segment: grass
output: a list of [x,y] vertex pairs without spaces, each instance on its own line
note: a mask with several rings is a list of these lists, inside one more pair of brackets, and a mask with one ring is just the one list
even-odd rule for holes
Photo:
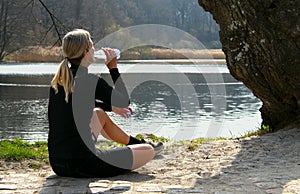
[[142,139],[146,139],[150,140],[154,142],[165,142],[163,143],[170,141],[170,139],[164,137],[160,137],[156,136],[153,134],[140,134],[136,135],[136,138],[141,140]]
[[[192,151],[196,149],[197,149],[200,144],[212,141],[219,140],[234,139],[236,138],[224,138],[220,137],[218,138],[199,138],[189,141],[191,142],[185,143],[187,146],[188,151],[189,150]],[[266,134],[272,132],[272,129],[267,125],[262,125],[261,127],[254,131],[247,132],[246,134],[241,136],[240,138],[245,138],[253,136],[257,136]]]
[[116,142],[108,141],[101,141],[96,143],[96,147],[99,149],[106,150],[114,149],[115,148],[124,146],[125,145]]
[[[8,161],[20,161],[28,159],[38,160],[39,161],[43,161],[49,164],[48,150],[47,146],[47,142],[36,142],[32,144],[27,142],[20,139],[15,139],[13,140],[6,140],[0,141],[0,159],[2,159]],[[108,141],[106,142],[102,142],[97,145],[98,148],[106,150],[111,149],[117,147],[123,146],[123,145],[113,142]],[[153,141],[160,141],[164,142],[168,141],[168,139],[163,137],[158,137],[152,134],[151,134],[147,136],[147,138]],[[138,134],[137,138],[141,138],[143,136],[139,135]],[[32,166],[34,167],[37,165],[33,163]]]
[[[40,161],[44,162],[49,163],[48,151],[47,146],[47,142],[37,142],[33,144],[23,141],[19,139],[12,140],[6,140],[0,141],[0,159],[7,161],[21,161],[31,159],[38,161],[36,162],[33,161],[28,163],[29,167],[37,169],[41,167]],[[208,142],[218,140],[222,140],[231,139],[233,138],[199,138],[189,141],[183,141],[179,143],[176,143],[176,145],[182,145],[187,146],[187,149],[191,151],[197,149],[200,144]],[[245,138],[247,137],[261,135],[272,132],[271,128],[268,126],[262,125],[262,127],[255,131],[247,133],[239,138]],[[160,141],[165,142],[171,141],[167,138],[163,137],[159,137],[152,134],[140,134],[136,136],[139,139],[144,138],[151,141],[156,142]],[[98,148],[106,150],[111,149],[117,147],[124,146],[114,142],[102,142],[97,145]]]
[[[171,141],[168,138],[155,136],[154,134],[140,134],[136,135],[136,138],[140,140],[143,139],[149,140],[153,142],[166,142]],[[103,141],[101,142],[97,142],[96,147],[103,150],[107,150],[112,149],[117,147],[121,147],[125,145],[114,142],[108,141]]]
[[247,132],[246,134],[241,137],[244,138],[254,136],[265,135],[263,134],[271,133],[272,131],[272,129],[267,125],[262,125],[261,127],[254,131]]
[[200,144],[213,141],[220,140],[225,140],[229,138],[217,137],[219,138],[199,138],[192,140],[191,141],[187,143],[187,149],[191,151],[195,150]]
[[31,159],[43,161],[48,163],[49,162],[48,155],[47,142],[37,142],[33,144],[23,141],[19,139],[16,139],[12,140],[5,140],[0,142],[0,159],[4,159],[8,161],[21,161],[27,159]]

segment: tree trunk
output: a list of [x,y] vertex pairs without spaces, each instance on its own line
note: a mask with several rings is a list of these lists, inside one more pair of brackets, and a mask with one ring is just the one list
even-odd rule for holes
[[0,23],[0,30],[1,28],[0,35],[0,62],[3,59],[6,53],[5,54],[5,49],[7,45],[8,34],[7,33],[7,27],[8,9],[9,3],[6,1],[2,1],[1,5],[0,6],[0,17],[1,15]]
[[198,0],[199,4],[207,11],[211,12],[217,22],[220,26],[220,37],[223,51],[226,55],[227,65],[232,75],[238,80],[242,81],[263,103],[260,110],[264,124],[268,125],[276,130],[296,122],[299,126],[300,112],[300,0]]

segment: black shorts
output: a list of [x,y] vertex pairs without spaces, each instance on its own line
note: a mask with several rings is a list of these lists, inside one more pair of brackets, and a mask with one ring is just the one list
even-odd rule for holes
[[54,172],[59,176],[76,177],[109,177],[118,175],[126,173],[131,171],[133,162],[133,158],[132,151],[129,147],[125,146],[125,147],[118,148],[111,150],[97,150],[96,155],[92,153],[88,154],[83,157],[79,158],[77,157],[65,159],[58,158],[50,160],[50,163]]

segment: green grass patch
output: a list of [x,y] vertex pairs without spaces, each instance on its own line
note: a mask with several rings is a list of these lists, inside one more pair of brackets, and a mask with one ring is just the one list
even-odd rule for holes
[[[28,159],[32,159],[49,163],[49,159],[47,146],[47,142],[37,142],[32,144],[18,139],[13,140],[6,140],[0,141],[0,159],[3,159],[7,161],[20,161]],[[229,138],[199,138],[189,141],[182,141],[182,143],[175,143],[178,145],[183,145],[187,146],[187,149],[192,151],[198,148],[200,144],[216,140],[223,140]],[[152,134],[137,134],[136,138],[141,139],[145,139],[148,141],[159,142],[169,142],[170,139],[163,137],[159,137]],[[258,130],[246,133],[245,135],[241,136],[242,139],[247,137],[261,135],[272,132],[272,130],[269,126],[263,125]],[[125,146],[114,142],[106,141],[108,142],[101,142],[96,146],[100,149],[107,150],[122,146]],[[32,162],[30,165],[33,168],[40,168],[40,164]]]
[[272,131],[272,129],[267,125],[263,125],[255,131],[252,131],[248,132],[244,135],[241,137],[244,138],[254,136],[263,135],[269,133],[273,132]]
[[[168,138],[155,136],[154,134],[139,134],[135,136],[138,140],[145,139],[147,141],[158,142],[162,142],[164,143],[170,141]],[[110,141],[100,141],[102,142],[97,142],[96,147],[99,149],[104,150],[108,150],[113,149],[119,147],[125,146],[125,145],[118,143]]]
[[96,143],[96,147],[101,150],[108,150],[113,149],[115,148],[124,146],[125,145],[116,142],[108,141],[101,141]]
[[21,161],[27,159],[33,159],[43,161],[48,163],[49,162],[48,155],[47,142],[37,142],[33,144],[23,141],[19,139],[14,139],[16,140],[8,140],[0,141],[0,159],[4,159],[8,161]]
[[28,167],[32,168],[33,169],[40,169],[42,166],[42,164],[37,162],[30,162],[29,164],[28,162]]
[[156,136],[153,134],[138,134],[137,136],[136,134],[136,138],[140,140],[143,139],[152,140],[150,141],[157,142],[167,142],[171,140],[169,139],[164,137],[160,137]]
[[187,149],[191,151],[195,150],[196,149],[197,149],[200,144],[213,141],[218,140],[225,140],[229,138],[217,137],[219,138],[199,138],[192,140],[191,141],[187,143]]

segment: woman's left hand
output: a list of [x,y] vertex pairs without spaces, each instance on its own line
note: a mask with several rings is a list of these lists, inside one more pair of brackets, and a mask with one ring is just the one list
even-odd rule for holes
[[129,107],[125,108],[121,108],[113,106],[112,107],[112,112],[114,112],[114,113],[119,115],[125,118],[130,118],[132,114],[132,112],[130,108]]

